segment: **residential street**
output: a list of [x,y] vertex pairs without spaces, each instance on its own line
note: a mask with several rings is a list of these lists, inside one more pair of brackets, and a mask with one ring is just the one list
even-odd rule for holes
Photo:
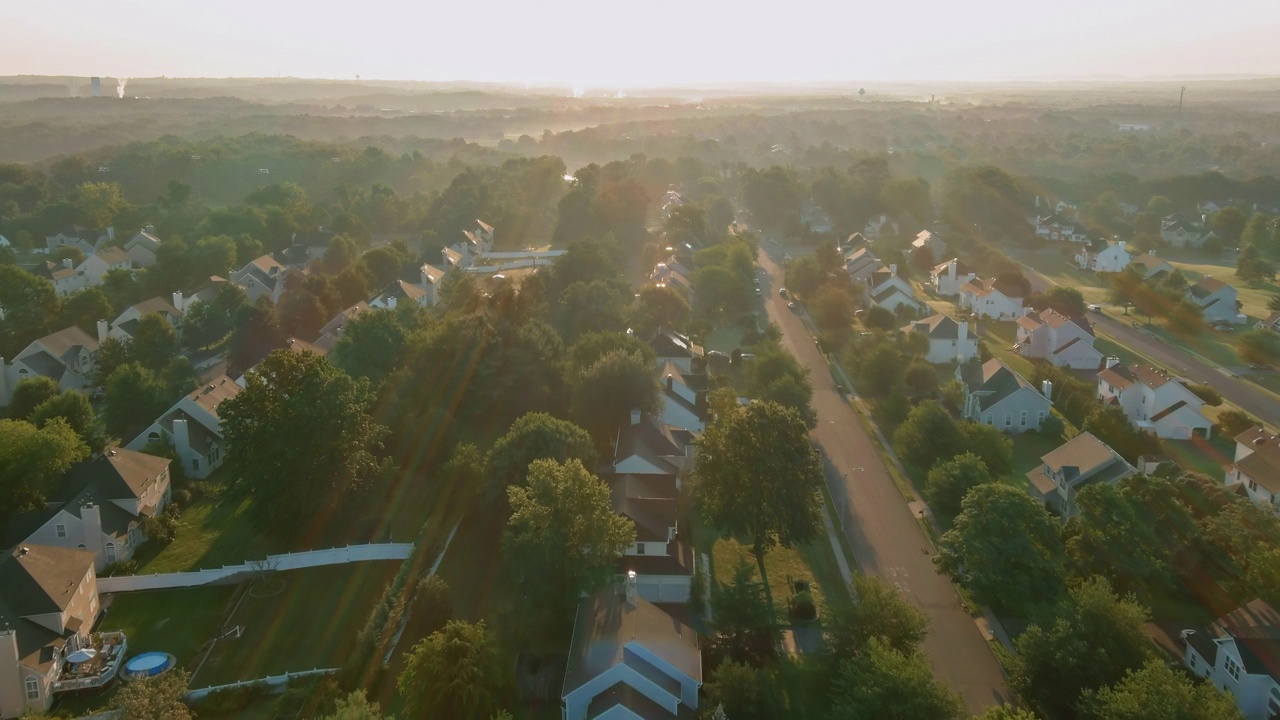
[[[1174,373],[1197,383],[1208,384],[1220,392],[1224,399],[1273,428],[1280,427],[1280,405],[1273,396],[1252,383],[1233,377],[1231,371],[1205,362],[1164,339],[1100,313],[1090,313],[1089,317],[1095,324],[1095,331],[1166,366]],[[1034,291],[1043,292],[1054,284],[1028,266],[1023,265]]]
[[782,268],[764,251],[759,259],[771,278],[762,281],[763,298],[769,318],[782,328],[783,344],[810,370],[814,388],[813,404],[819,423],[814,435],[826,458],[827,481],[856,561],[863,572],[881,577],[899,587],[930,619],[930,633],[923,646],[939,679],[962,696],[967,708],[974,713],[1010,698],[1001,669],[988,643],[948,579],[936,573],[932,561],[932,548],[881,458],[870,436],[847,401],[839,394],[824,359],[799,316],[777,292],[784,284]]

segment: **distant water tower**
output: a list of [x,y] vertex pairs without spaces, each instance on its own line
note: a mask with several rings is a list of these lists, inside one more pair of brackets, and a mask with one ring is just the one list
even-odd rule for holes
[[91,79],[92,97],[96,98],[101,97],[101,77],[92,77]]

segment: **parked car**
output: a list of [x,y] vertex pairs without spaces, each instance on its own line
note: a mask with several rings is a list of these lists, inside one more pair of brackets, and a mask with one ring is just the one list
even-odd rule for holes
[[779,289],[779,296],[783,298],[787,298],[788,297],[787,288],[783,287]]
[[1089,304],[1087,307],[1088,310],[1094,312],[1101,312],[1101,305],[1097,304]]

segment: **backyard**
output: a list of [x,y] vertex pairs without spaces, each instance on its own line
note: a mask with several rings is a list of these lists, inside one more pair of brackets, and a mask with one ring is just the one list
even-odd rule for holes
[[173,654],[179,666],[191,670],[198,651],[214,634],[235,590],[234,584],[202,587],[109,594],[110,603],[104,602],[106,609],[99,629],[104,631],[121,630],[128,638],[130,656],[151,650]]

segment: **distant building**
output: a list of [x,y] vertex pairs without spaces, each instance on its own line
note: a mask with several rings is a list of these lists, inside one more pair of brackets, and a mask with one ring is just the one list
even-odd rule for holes
[[1131,261],[1131,257],[1127,249],[1126,241],[1120,241],[1109,244],[1107,248],[1097,253],[1091,252],[1087,246],[1074,257],[1082,269],[1087,269],[1096,272],[1119,272],[1125,269]]
[[929,349],[925,357],[927,361],[933,364],[944,364],[952,362],[966,363],[978,355],[977,338],[969,333],[969,322],[958,322],[947,316],[940,314],[934,315],[911,323],[901,328],[902,332],[916,332],[925,334],[929,340]]
[[1224,482],[1227,487],[1243,487],[1252,501],[1280,507],[1280,440],[1276,434],[1256,426],[1234,437],[1236,447],[1233,462],[1226,467]]
[[956,368],[956,378],[964,385],[966,398],[962,414],[966,418],[1011,433],[1018,433],[1038,429],[1051,412],[1050,392],[1051,385],[1046,384],[1042,391],[1035,388],[1030,382],[999,359],[992,359],[981,365],[970,363]]
[[1191,673],[1232,695],[1241,714],[1249,720],[1269,720],[1280,716],[1280,614],[1267,602],[1257,599],[1216,620],[1209,628],[1186,628],[1181,634],[1185,647],[1184,663]]
[[952,259],[936,266],[930,272],[930,283],[935,293],[941,296],[958,296],[961,286],[976,278],[976,273],[965,264],[953,257]]
[[1206,322],[1215,323],[1239,323],[1244,321],[1240,314],[1237,297],[1237,290],[1232,286],[1211,276],[1205,276],[1186,289],[1187,298],[1200,308]]
[[1047,507],[1067,519],[1077,514],[1076,495],[1086,486],[1105,483],[1113,483],[1137,471],[1111,448],[1090,433],[1083,432],[1042,457],[1041,465],[1026,474],[1032,496]]

